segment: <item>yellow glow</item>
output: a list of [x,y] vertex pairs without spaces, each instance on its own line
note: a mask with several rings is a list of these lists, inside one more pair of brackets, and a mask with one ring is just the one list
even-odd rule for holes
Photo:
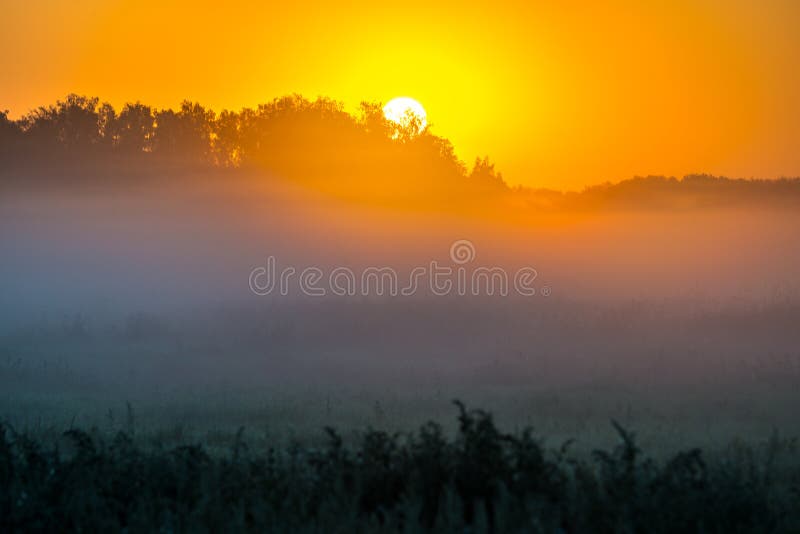
[[386,119],[403,127],[407,127],[412,121],[416,121],[418,133],[424,131],[427,125],[427,114],[423,106],[417,101],[409,97],[398,97],[391,100],[382,108]]
[[733,2],[720,0],[535,2],[467,0],[436,2],[409,0],[398,10],[396,4],[375,1],[283,3],[239,0],[227,4],[208,0],[34,0],[5,3],[0,43],[0,107],[15,117],[74,92],[97,96],[117,106],[138,100],[157,107],[176,107],[187,98],[217,110],[250,107],[282,95],[299,93],[313,99],[321,94],[343,102],[355,114],[361,101],[386,102],[398,94],[413,95],[428,111],[431,132],[451,140],[459,157],[467,162],[488,155],[509,183],[567,189],[648,174],[680,175],[698,172],[760,178],[800,175],[800,68],[800,1]]

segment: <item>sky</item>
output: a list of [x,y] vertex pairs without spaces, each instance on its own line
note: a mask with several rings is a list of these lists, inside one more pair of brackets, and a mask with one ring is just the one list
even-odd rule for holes
[[424,105],[432,131],[453,141],[457,154],[469,164],[478,156],[489,156],[510,184],[576,190],[592,184],[651,174],[679,176],[701,172],[738,177],[800,176],[800,3],[795,0],[709,0],[574,2],[336,2],[272,3],[257,1],[0,0],[3,14],[0,49],[0,106],[16,118],[39,105],[50,104],[72,92],[96,96],[117,106],[136,100],[158,107],[177,107],[183,99],[198,101],[217,110],[251,107],[289,93],[335,98],[354,111],[360,101],[387,101],[397,96],[411,96]]

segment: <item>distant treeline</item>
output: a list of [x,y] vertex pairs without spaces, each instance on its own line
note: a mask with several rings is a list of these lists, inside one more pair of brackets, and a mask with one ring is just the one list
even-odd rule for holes
[[680,179],[654,176],[589,187],[579,193],[508,186],[488,158],[478,158],[470,169],[455,154],[451,143],[412,122],[401,126],[385,119],[380,103],[362,103],[357,114],[346,112],[342,103],[326,98],[310,100],[298,95],[285,96],[255,107],[217,113],[197,103],[184,101],[178,110],[157,109],[139,102],[126,104],[119,110],[97,98],[72,94],[52,105],[38,108],[16,120],[8,119],[8,112],[0,112],[0,174],[3,180],[27,181],[55,174],[77,176],[106,177],[113,175],[159,177],[156,168],[246,170],[297,180],[358,196],[425,198],[437,204],[466,202],[472,205],[492,204],[541,212],[613,210],[685,210],[744,205],[797,206],[800,201],[800,179],[750,180],[694,175]]
[[524,199],[527,207],[548,211],[596,211],[600,210],[617,211],[681,211],[723,208],[752,207],[775,208],[800,208],[800,178],[762,179],[733,179],[702,174],[685,176],[681,178],[658,176],[637,177],[614,184],[608,183],[588,187],[580,192],[564,192],[542,189],[514,188],[514,195]]

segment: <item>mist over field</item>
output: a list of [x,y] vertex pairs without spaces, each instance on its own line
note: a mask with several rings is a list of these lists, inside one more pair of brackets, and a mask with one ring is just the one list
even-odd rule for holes
[[[193,172],[164,168],[163,174],[57,182],[51,173],[7,180],[2,193],[2,315],[3,416],[19,425],[65,424],[73,419],[99,425],[128,401],[148,412],[153,425],[185,421],[194,426],[276,425],[278,434],[298,424],[310,433],[319,429],[306,416],[330,417],[352,427],[367,423],[402,429],[433,416],[448,419],[450,398],[457,396],[495,408],[500,419],[535,422],[567,436],[591,420],[595,428],[606,428],[608,417],[628,417],[645,425],[662,416],[718,445],[743,433],[797,428],[792,412],[799,375],[797,318],[800,253],[797,210],[747,202],[707,208],[664,209],[646,205],[594,206],[542,219],[495,221],[474,213],[448,212],[414,204],[388,207],[324,194],[312,187],[258,171],[201,169]],[[432,263],[456,269],[500,268],[509,275],[506,297],[482,280],[477,292],[434,294],[428,278],[421,278],[412,294],[401,294],[414,268]],[[266,266],[271,255],[277,270],[296,268],[286,290],[257,295],[250,287],[251,271]],[[374,284],[361,288],[361,273],[368,268],[392,268],[399,286],[396,295]],[[353,272],[356,295],[335,295],[328,276],[338,267]],[[323,296],[309,296],[300,285],[299,273],[308,266],[321,269]],[[525,266],[536,270],[532,296],[515,292],[512,275]],[[452,244],[467,239],[475,257],[460,265],[451,256]],[[274,419],[273,412],[280,403],[293,404],[289,416]],[[653,427],[652,438],[666,429]]]
[[186,101],[178,112],[128,104],[120,113],[94,99],[73,96],[14,121],[0,114],[0,476],[0,530],[41,525],[43,530],[80,529],[169,526],[169,530],[294,530],[300,525],[351,532],[367,525],[375,530],[478,531],[618,532],[660,525],[663,531],[774,530],[790,532],[799,521],[796,510],[800,309],[800,179],[748,180],[701,175],[633,178],[569,192],[509,186],[487,157],[464,165],[446,139],[433,135],[420,121],[391,122],[371,103],[356,117],[331,100],[286,97],[249,111],[216,113]]

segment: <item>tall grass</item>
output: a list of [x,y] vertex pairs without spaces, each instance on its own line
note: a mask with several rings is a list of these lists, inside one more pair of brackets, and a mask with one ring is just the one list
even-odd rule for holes
[[128,412],[130,429],[109,440],[76,428],[66,431],[58,445],[49,447],[7,425],[0,425],[0,531],[202,531],[314,532],[419,531],[582,532],[796,532],[800,527],[800,470],[795,443],[772,437],[763,462],[745,448],[730,456],[708,459],[700,449],[682,451],[660,463],[644,455],[631,432],[615,422],[619,445],[583,458],[570,454],[570,442],[548,449],[529,427],[513,434],[500,431],[487,411],[469,410],[458,401],[458,431],[449,437],[437,423],[427,423],[411,434],[393,434],[369,428],[357,441],[347,445],[335,429],[326,428],[326,439],[317,448],[297,442],[257,454],[249,449],[242,428],[227,454],[213,456],[199,444],[171,448],[139,445],[132,437],[133,413]]

